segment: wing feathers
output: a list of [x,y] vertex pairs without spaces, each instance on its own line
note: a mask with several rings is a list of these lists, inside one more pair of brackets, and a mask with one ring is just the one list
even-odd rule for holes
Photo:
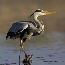
[[15,22],[9,30],[7,34],[6,39],[10,36],[10,39],[12,37],[16,37],[16,34],[18,37],[18,34],[23,32],[27,27],[28,29],[28,25],[29,24],[25,23],[16,22],[16,24]]

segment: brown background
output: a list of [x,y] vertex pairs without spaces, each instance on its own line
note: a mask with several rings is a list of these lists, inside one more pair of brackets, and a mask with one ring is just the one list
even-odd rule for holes
[[45,17],[46,25],[47,29],[52,31],[53,29],[53,31],[56,30],[61,31],[65,31],[65,0],[0,0],[0,32],[2,32],[6,33],[10,27],[12,23],[23,20],[28,20],[28,18],[30,15],[31,13],[32,15],[32,11],[33,12],[37,9],[41,9],[51,11],[56,11],[56,14],[52,14],[52,15],[45,16],[46,18]]

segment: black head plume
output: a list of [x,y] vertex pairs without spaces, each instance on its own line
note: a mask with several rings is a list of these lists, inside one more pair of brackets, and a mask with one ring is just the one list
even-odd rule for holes
[[30,15],[31,18],[32,14],[33,16],[35,12],[41,12],[41,9],[36,9],[38,10],[34,10],[36,11]]

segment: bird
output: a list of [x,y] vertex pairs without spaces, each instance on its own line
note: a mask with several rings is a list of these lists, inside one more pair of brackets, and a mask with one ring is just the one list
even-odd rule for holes
[[41,34],[41,32],[44,32],[44,24],[41,24],[44,22],[42,21],[43,22],[39,21],[38,17],[41,16],[47,15],[50,14],[57,13],[55,12],[51,12],[45,11],[41,9],[38,9],[34,11],[30,16],[31,19],[32,17],[33,21],[21,21],[14,23],[13,23],[6,36],[6,39],[10,38],[11,39],[15,38],[13,39],[20,38],[20,48],[24,49],[23,48],[24,43],[23,45],[23,43],[28,39],[29,39],[34,36],[36,36]]

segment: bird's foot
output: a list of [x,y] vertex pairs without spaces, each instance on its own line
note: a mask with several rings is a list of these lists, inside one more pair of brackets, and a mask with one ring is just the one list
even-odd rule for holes
[[31,60],[33,55],[34,54],[31,55],[25,54],[25,57],[23,61],[22,60],[23,64],[28,64],[26,65],[33,63],[33,60]]

